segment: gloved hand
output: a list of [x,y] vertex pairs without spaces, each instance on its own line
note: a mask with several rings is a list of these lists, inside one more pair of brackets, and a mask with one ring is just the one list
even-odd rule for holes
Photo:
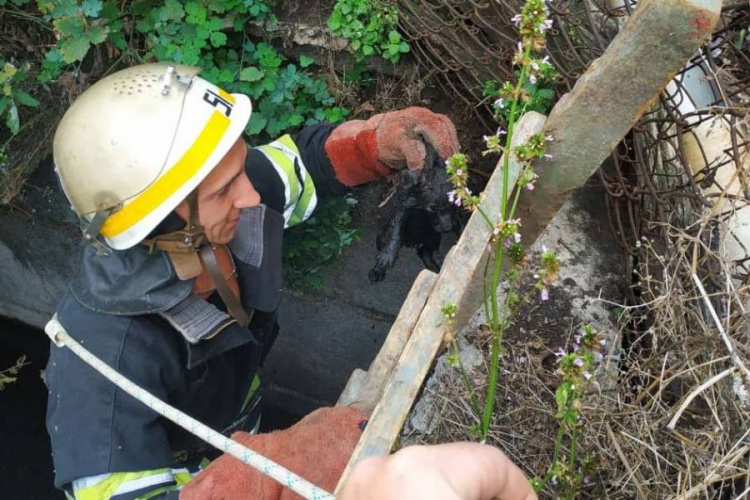
[[448,117],[420,107],[411,107],[402,110],[375,115],[366,121],[354,120],[346,122],[335,129],[325,143],[325,149],[339,182],[350,187],[372,181],[380,177],[391,175],[402,168],[419,169],[423,167],[425,152],[424,141],[431,143],[442,159],[459,152],[459,144],[455,127]]
[[[316,410],[288,429],[267,434],[252,435],[242,432],[233,433],[232,438],[237,441],[294,472],[314,484],[330,492],[334,490],[343,471],[362,433],[366,419],[365,414],[346,405]],[[301,497],[272,479],[229,455],[223,455],[212,463],[181,491],[179,500],[285,500],[300,499]]]

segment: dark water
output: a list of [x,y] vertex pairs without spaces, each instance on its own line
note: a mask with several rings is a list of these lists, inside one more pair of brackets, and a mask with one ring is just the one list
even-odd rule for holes
[[16,382],[7,386],[0,394],[0,477],[4,484],[0,496],[4,499],[32,500],[61,499],[65,498],[53,485],[53,470],[50,446],[44,423],[47,398],[47,391],[41,379],[41,371],[45,367],[49,353],[49,342],[43,332],[0,318],[0,371],[13,365],[20,356],[25,355],[27,364],[18,373]]

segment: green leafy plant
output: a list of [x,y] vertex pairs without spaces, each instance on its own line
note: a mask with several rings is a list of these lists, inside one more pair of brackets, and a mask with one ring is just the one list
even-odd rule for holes
[[370,56],[379,55],[386,59],[395,63],[400,59],[401,54],[409,52],[409,46],[403,39],[396,29],[398,22],[398,11],[394,3],[384,0],[338,0],[335,5],[327,24],[333,34],[349,40],[349,46],[357,61],[361,61]]
[[305,223],[287,230],[285,234],[283,253],[286,283],[289,287],[300,290],[309,289],[323,289],[324,285],[321,273],[323,267],[339,256],[345,248],[357,240],[360,235],[359,230],[352,227],[351,209],[358,203],[352,196],[321,199],[316,214]]
[[[10,132],[11,137],[19,133],[21,126],[19,110],[19,106],[35,107],[39,105],[38,101],[27,92],[21,88],[21,84],[28,78],[27,72],[28,70],[27,65],[22,66],[20,69],[0,57],[0,87],[3,91],[0,94],[0,119],[4,118],[4,122]],[[0,144],[0,164],[7,162],[6,144]]]
[[24,106],[35,107],[39,105],[38,101],[25,91],[21,89],[19,84],[27,79],[28,67],[17,68],[12,64],[0,58],[0,66],[2,66],[2,71],[0,71],[0,86],[2,86],[2,93],[0,96],[0,117],[4,116],[6,125],[13,135],[17,134],[20,129],[19,106]]
[[202,69],[202,76],[229,91],[247,94],[254,100],[255,108],[246,132],[263,140],[273,138],[288,130],[323,121],[334,122],[341,121],[349,111],[335,105],[335,101],[328,91],[325,79],[309,73],[314,60],[303,56],[297,64],[289,61],[268,44],[251,41],[245,32],[245,24],[249,21],[274,23],[275,19],[268,4],[261,0],[192,0],[185,2],[174,0],[138,0],[124,3],[113,0],[61,0],[54,2],[39,1],[38,6],[45,19],[51,21],[59,38],[58,46],[46,54],[39,77],[40,82],[54,81],[66,65],[79,64],[94,47],[104,47],[111,53],[141,62],[153,60],[174,62],[198,66]]
[[[597,383],[592,380],[596,360],[602,357],[601,350],[605,342],[598,334],[591,325],[583,325],[574,337],[572,353],[560,349],[556,354],[563,380],[556,390],[557,411],[556,415],[559,425],[550,469],[543,478],[537,478],[531,481],[538,492],[549,486],[562,491],[562,498],[569,500],[575,498],[580,489],[591,482],[588,472],[592,462],[590,458],[578,456],[578,438],[584,423],[581,413],[582,403],[587,385]],[[563,452],[567,441],[567,453]]]

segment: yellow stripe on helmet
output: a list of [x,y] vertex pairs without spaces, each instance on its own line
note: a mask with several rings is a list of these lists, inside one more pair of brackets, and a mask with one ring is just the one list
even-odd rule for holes
[[219,96],[232,104],[235,104],[235,99],[232,95],[220,88],[218,88],[218,90]]
[[128,204],[107,218],[100,231],[102,235],[108,238],[112,238],[128,230],[157,208],[171,196],[199,171],[221,140],[230,125],[230,121],[222,112],[214,111],[206,125],[192,145],[184,154],[164,175],[160,177]]

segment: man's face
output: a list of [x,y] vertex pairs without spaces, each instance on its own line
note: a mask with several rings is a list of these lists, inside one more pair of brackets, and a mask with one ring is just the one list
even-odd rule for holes
[[[258,205],[260,201],[260,196],[247,177],[244,170],[247,151],[244,142],[240,137],[229,151],[198,187],[198,204],[199,218],[208,241],[214,244],[227,244],[232,240],[240,214],[240,209]],[[179,216],[186,220],[189,216],[188,202],[184,201],[175,209]]]

